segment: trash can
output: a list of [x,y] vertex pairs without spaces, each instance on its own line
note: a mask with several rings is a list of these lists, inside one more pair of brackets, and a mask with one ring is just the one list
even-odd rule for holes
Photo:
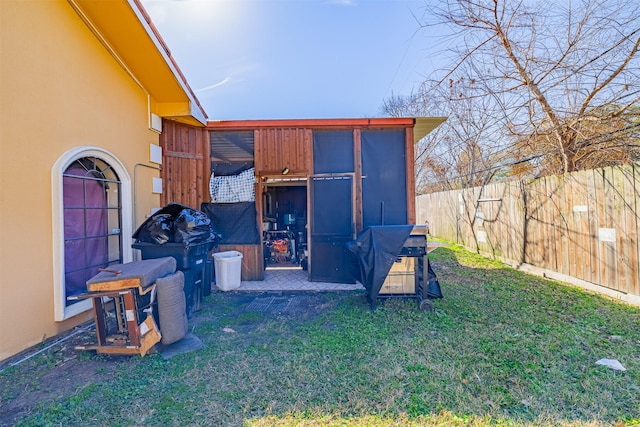
[[[207,283],[205,275],[207,256],[208,252],[211,248],[211,242],[193,243],[187,246],[181,243],[165,243],[161,245],[142,242],[132,243],[132,248],[137,249],[141,251],[142,260],[165,257],[173,257],[177,262],[177,269],[184,273],[184,290],[186,301],[186,311],[188,318],[192,317],[194,311],[198,311],[203,297],[210,294],[210,289],[206,290]],[[211,284],[209,281],[209,288]]]
[[241,283],[241,271],[243,254],[237,251],[226,251],[224,252],[214,253],[214,264],[216,282],[216,286],[223,291],[227,291],[239,288]]
[[209,294],[210,290],[205,289],[207,285],[211,287],[211,282],[206,280],[206,267],[209,251],[214,249],[218,235],[214,233],[209,220],[202,212],[181,204],[171,203],[154,214],[143,223],[133,235],[136,240],[131,247],[141,251],[142,260],[163,257],[173,257],[177,263],[177,269],[184,273],[184,290],[186,302],[186,314],[190,318],[194,312],[199,310],[202,297]]
[[210,296],[212,288],[214,279],[214,263],[213,258],[208,256],[206,261],[204,273],[204,279],[203,290],[202,297]]

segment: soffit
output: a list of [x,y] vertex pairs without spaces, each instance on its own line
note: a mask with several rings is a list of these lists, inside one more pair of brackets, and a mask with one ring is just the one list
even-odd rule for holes
[[132,0],[105,1],[85,0],[68,0],[72,4],[76,4],[98,32],[97,37],[102,37],[124,65],[158,104],[165,104],[171,107],[172,114],[162,114],[163,117],[176,117],[190,115],[203,125],[206,121],[206,115],[195,98],[172,58],[169,50],[157,33],[146,20],[146,15],[141,6]]

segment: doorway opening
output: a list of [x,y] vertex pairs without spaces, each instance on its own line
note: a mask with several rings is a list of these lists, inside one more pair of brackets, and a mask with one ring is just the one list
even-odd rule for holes
[[262,196],[262,231],[264,264],[266,270],[286,269],[307,271],[309,254],[308,241],[308,203],[307,178],[291,178],[289,179],[271,179],[266,182]]

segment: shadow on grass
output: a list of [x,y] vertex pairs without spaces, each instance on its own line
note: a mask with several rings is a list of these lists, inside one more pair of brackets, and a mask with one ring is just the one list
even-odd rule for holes
[[[156,425],[299,425],[371,426],[404,425],[562,425],[591,426],[638,423],[640,419],[639,391],[640,310],[540,278],[524,274],[456,247],[436,249],[430,256],[445,298],[435,302],[435,312],[419,311],[416,299],[390,299],[371,313],[364,292],[275,294],[215,293],[206,299],[202,311],[191,320],[191,330],[207,344],[204,349],[165,361],[158,355],[131,359],[131,363],[116,366],[111,378],[98,386],[86,386],[33,409],[25,424]],[[628,370],[619,373],[594,363],[601,358],[618,359]]]

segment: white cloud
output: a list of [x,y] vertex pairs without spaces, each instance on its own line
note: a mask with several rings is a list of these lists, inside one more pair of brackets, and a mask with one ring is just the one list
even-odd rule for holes
[[200,93],[216,88],[225,84],[229,82],[231,79],[230,77],[226,77],[226,78],[219,82],[205,87],[194,90],[195,93]]

